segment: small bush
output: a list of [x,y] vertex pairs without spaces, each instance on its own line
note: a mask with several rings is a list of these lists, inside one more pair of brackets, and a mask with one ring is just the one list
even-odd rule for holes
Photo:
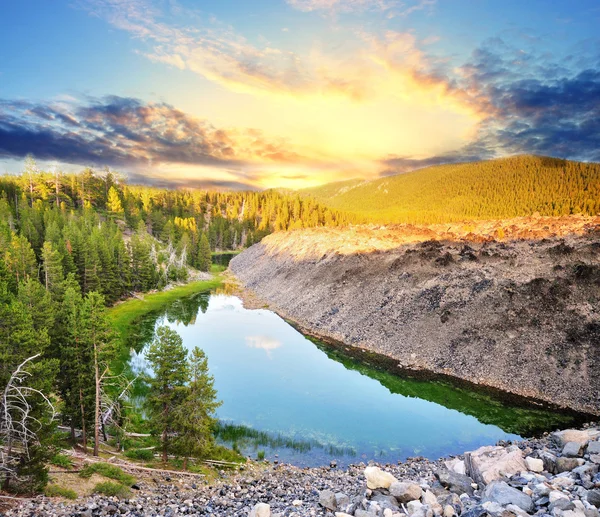
[[108,496],[114,496],[122,498],[126,497],[130,494],[128,488],[118,483],[110,482],[103,482],[95,485],[94,489],[94,493],[102,494]]
[[95,473],[99,474],[105,477],[116,480],[125,485],[130,486],[135,483],[135,478],[132,476],[124,472],[119,467],[105,463],[93,463],[85,466],[82,470],[79,475],[84,478],[90,478]]
[[73,500],[77,498],[77,493],[70,489],[61,487],[61,486],[53,484],[54,485],[49,485],[45,488],[44,492],[47,497],[61,497]]
[[67,456],[63,454],[58,453],[53,456],[50,461],[51,464],[60,467],[67,469],[70,469],[73,465],[72,460]]
[[154,456],[153,451],[148,449],[133,449],[125,452],[124,455],[129,458],[138,460],[149,461],[153,460]]
[[265,458],[265,451],[263,450],[259,450],[257,453],[257,460],[259,461],[263,461]]

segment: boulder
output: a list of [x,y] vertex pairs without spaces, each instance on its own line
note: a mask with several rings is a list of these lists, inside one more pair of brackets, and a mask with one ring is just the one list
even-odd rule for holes
[[544,470],[550,473],[556,473],[556,461],[557,457],[553,454],[546,450],[538,451],[538,456],[543,462],[544,466]]
[[337,508],[343,508],[347,507],[350,503],[350,498],[345,494],[341,492],[339,492],[335,494],[335,500]]
[[424,505],[419,501],[417,500],[413,500],[415,501],[409,501],[406,506],[407,507],[408,515],[412,515],[416,513],[422,509]]
[[600,436],[600,430],[596,429],[589,429],[581,430],[567,429],[569,430],[558,431],[551,434],[551,438],[558,446],[563,447],[570,442],[574,442],[578,443],[582,446],[586,445],[590,440],[597,440]]
[[527,512],[532,512],[534,508],[534,504],[531,498],[519,490],[509,486],[505,481],[494,480],[486,488],[484,492],[482,501],[484,502],[488,501],[497,503],[503,506],[513,504]]
[[529,471],[536,472],[543,472],[544,468],[544,463],[542,459],[534,458],[530,456],[529,456],[525,458],[525,462]]
[[443,486],[452,492],[459,495],[465,493],[469,495],[473,495],[473,488],[471,485],[473,481],[470,477],[450,470],[441,469],[435,472],[435,476]]
[[265,503],[259,503],[254,506],[254,507],[251,512],[250,511],[249,517],[269,517],[271,516],[270,505]]
[[499,446],[484,446],[474,451],[465,453],[465,462],[467,473],[475,482],[486,485],[495,480],[511,476],[527,469],[522,453],[518,447],[512,446],[507,448]]
[[572,457],[577,457],[581,456],[581,452],[582,446],[579,442],[569,442],[564,445],[562,451],[563,456]]
[[392,483],[397,482],[397,479],[391,474],[382,470],[378,467],[370,466],[365,468],[364,474],[366,478],[367,482],[367,487],[371,489],[375,489],[382,488],[388,489]]
[[600,489],[592,489],[594,490],[589,490],[587,494],[587,499],[588,503],[589,503],[597,508],[600,508]]
[[556,459],[556,472],[559,473],[570,471],[576,468],[580,465],[582,461],[578,458],[561,457]]
[[407,503],[411,501],[420,499],[422,495],[422,490],[420,486],[414,483],[406,482],[400,482],[396,481],[389,486],[389,491],[392,496],[396,498],[399,503]]
[[445,461],[444,463],[447,469],[456,473],[464,475],[466,474],[466,469],[464,460],[461,460],[457,458],[453,458],[455,459]]
[[334,511],[337,509],[337,503],[336,496],[334,492],[330,490],[324,490],[319,493],[319,504],[325,508]]
[[587,447],[587,453],[591,455],[596,455],[600,454],[600,441],[590,441]]

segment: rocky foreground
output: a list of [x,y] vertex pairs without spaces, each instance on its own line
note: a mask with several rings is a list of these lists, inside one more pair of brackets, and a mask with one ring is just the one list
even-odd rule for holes
[[408,225],[397,227],[357,227],[345,229],[320,228],[272,234],[231,260],[230,269],[240,282],[270,309],[295,322],[306,333],[386,356],[402,369],[434,372],[589,413],[600,414],[600,238],[600,217],[592,218],[523,218],[518,220],[471,224],[419,228]]
[[524,517],[528,515],[563,517],[598,517],[600,505],[600,427],[589,427],[584,429],[559,431],[543,438],[484,447],[460,457],[432,462],[422,458],[415,458],[396,465],[354,465],[342,470],[335,468],[298,468],[287,465],[275,465],[256,469],[252,467],[234,474],[211,486],[192,484],[189,479],[154,478],[140,482],[135,496],[127,500],[96,495],[70,504],[42,497],[26,501],[4,514],[8,517],[43,516],[95,517],[114,515],[137,517],[193,515],[202,516],[299,517],[304,516],[353,517]]

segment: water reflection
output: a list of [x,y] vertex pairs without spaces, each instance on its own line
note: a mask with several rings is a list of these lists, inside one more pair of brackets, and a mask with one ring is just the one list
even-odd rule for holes
[[146,340],[138,342],[130,366],[137,371],[144,368],[142,344],[149,342],[156,324],[168,324],[181,335],[186,347],[200,346],[206,352],[219,397],[224,403],[217,413],[222,422],[219,431],[220,438],[247,453],[264,450],[267,456],[278,454],[281,460],[303,465],[324,464],[334,457],[342,463],[360,460],[396,461],[410,456],[421,455],[433,458],[462,452],[479,446],[568,423],[571,416],[541,409],[508,404],[489,395],[435,380],[427,381],[401,377],[353,359],[340,350],[321,343],[313,343],[269,310],[246,310],[239,299],[230,295],[204,293],[174,302],[160,314],[155,314],[141,322],[139,335]]

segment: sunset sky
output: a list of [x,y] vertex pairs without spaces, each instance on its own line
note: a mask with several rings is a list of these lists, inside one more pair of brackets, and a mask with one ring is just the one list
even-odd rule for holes
[[600,162],[600,3],[596,0],[237,0],[21,0],[3,3],[0,12],[0,172],[19,172],[25,155],[32,152],[43,168],[57,162],[66,170],[107,166],[126,173],[136,182],[226,188],[296,188],[356,177],[372,178],[437,163],[470,160],[521,153],[532,153]]

